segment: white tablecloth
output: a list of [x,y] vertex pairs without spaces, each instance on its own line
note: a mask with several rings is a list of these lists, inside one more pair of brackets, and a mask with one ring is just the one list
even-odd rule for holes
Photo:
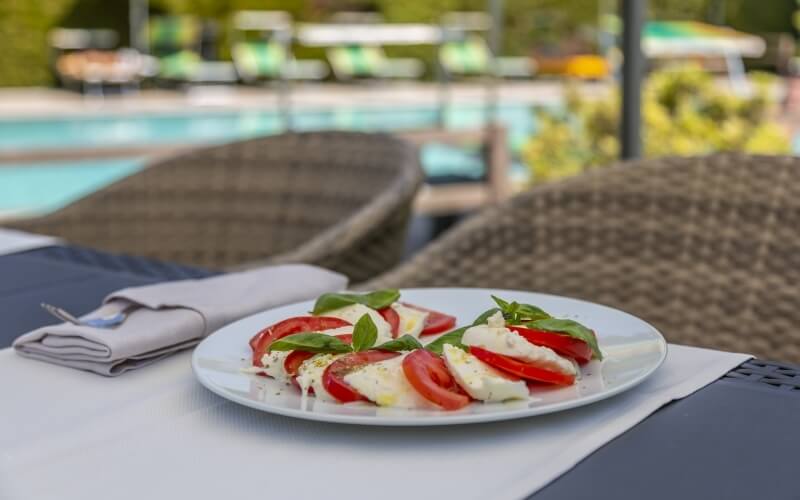
[[649,380],[633,390],[594,405],[547,416],[487,424],[425,428],[379,428],[317,423],[270,415],[230,403],[202,388],[192,376],[189,353],[183,353],[144,369],[113,379],[21,358],[9,350],[0,351],[0,499],[78,499],[82,500],[176,498],[206,499],[241,498],[410,499],[522,499],[570,469],[583,458],[670,401],[688,395],[715,380],[749,356],[672,345],[666,362]]
[[0,255],[15,253],[42,247],[51,246],[60,244],[62,240],[51,236],[39,235],[0,227]]

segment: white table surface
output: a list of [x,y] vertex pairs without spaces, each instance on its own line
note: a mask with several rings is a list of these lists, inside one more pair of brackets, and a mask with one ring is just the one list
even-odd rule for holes
[[190,352],[185,352],[146,368],[113,379],[22,358],[8,349],[0,351],[0,499],[116,499],[183,498],[201,499],[262,497],[267,498],[374,498],[379,490],[381,499],[521,498],[546,485],[596,449],[645,418],[665,403],[685,396],[710,383],[749,357],[742,355],[672,345],[666,362],[652,378],[633,390],[603,402],[562,413],[507,422],[434,428],[372,428],[312,422],[271,415],[230,403],[197,384],[190,369]]
[[42,247],[52,246],[62,243],[60,239],[55,237],[35,234],[0,227],[0,255],[15,253]]

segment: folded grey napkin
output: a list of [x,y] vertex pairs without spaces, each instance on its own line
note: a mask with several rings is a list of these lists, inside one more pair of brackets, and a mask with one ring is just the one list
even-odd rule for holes
[[281,265],[234,273],[203,279],[178,281],[124,289],[108,295],[102,306],[83,318],[102,317],[127,309],[131,312],[123,323],[112,329],[105,329],[64,323],[40,328],[20,336],[13,343],[16,352],[23,356],[110,376],[115,376],[154,362],[176,351],[195,345],[206,336],[225,325],[243,317],[277,306],[314,298],[322,293],[343,290],[347,285],[347,278],[340,274],[309,265]]

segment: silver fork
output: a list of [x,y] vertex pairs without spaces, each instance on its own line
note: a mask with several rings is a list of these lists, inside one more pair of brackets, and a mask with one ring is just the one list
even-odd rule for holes
[[80,319],[61,308],[45,303],[41,303],[40,306],[53,316],[62,321],[70,323],[79,326],[87,326],[97,328],[112,329],[124,322],[127,318],[134,306],[130,305],[117,313],[102,317],[84,319]]

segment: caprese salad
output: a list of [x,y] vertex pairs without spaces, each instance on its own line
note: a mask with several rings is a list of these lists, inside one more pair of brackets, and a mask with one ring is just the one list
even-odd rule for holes
[[309,315],[289,318],[261,330],[249,341],[252,352],[252,371],[298,387],[304,395],[312,395],[323,400],[342,403],[365,401],[388,407],[457,410],[475,401],[490,402],[525,399],[530,396],[530,386],[538,384],[572,385],[580,375],[580,365],[603,358],[594,332],[576,321],[556,318],[534,305],[511,302],[492,296],[496,306],[480,314],[470,325],[455,329],[456,317],[402,301],[398,290],[379,290],[363,294],[328,293],[319,297]]

